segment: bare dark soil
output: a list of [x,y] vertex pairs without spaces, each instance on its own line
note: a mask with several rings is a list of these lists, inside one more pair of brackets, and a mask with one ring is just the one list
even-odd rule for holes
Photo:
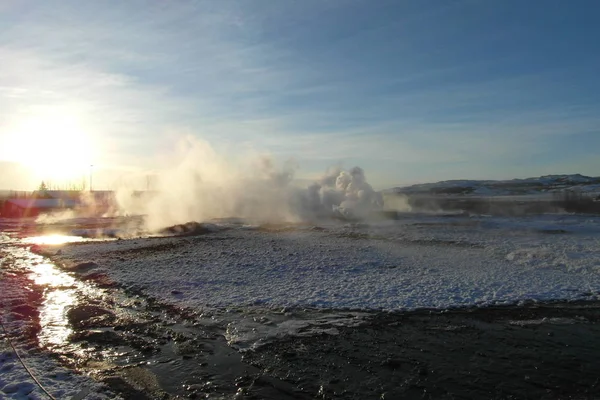
[[[98,315],[113,315],[88,305],[82,305],[72,339],[90,349],[87,360],[77,367],[90,372],[126,397],[149,398],[324,399],[454,399],[458,398],[513,399],[530,399],[600,398],[600,303],[560,303],[479,309],[396,313],[374,313],[359,327],[338,328],[340,334],[305,337],[289,337],[241,354],[227,344],[223,336],[225,325],[214,324],[213,315],[196,313],[163,305],[138,293],[138,307],[145,319],[97,319]],[[122,351],[125,357],[112,357],[110,368],[98,368],[103,359],[98,355]],[[300,319],[307,310],[295,310],[293,316]],[[90,311],[89,320],[85,318],[85,311]],[[234,311],[241,316],[245,310]],[[76,355],[62,354],[68,358]]]
[[535,399],[600,398],[600,345],[599,304],[553,304],[545,305],[439,312],[416,312],[401,314],[378,314],[366,325],[356,328],[341,329],[340,335],[290,339],[270,344],[245,356],[244,360],[297,387],[317,398],[362,399],[451,399],[460,398]]

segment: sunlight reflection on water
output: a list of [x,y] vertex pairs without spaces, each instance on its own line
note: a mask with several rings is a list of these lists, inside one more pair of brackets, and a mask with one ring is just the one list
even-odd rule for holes
[[72,332],[67,320],[66,315],[67,310],[76,304],[76,280],[67,274],[58,270],[52,263],[43,263],[35,265],[30,265],[31,275],[35,284],[48,287],[44,293],[43,305],[40,309],[40,322],[41,330],[38,337],[42,346],[51,345],[61,345],[65,343]]
[[62,345],[66,343],[68,338],[73,331],[69,325],[66,316],[66,312],[68,308],[76,304],[75,290],[57,290],[46,293],[43,305],[40,310],[40,324],[42,329],[39,335],[40,344],[44,346],[51,345]]
[[29,244],[50,245],[57,245],[69,243],[85,241],[85,238],[78,236],[73,236],[57,234],[53,234],[49,235],[38,236],[25,238],[21,242]]
[[[40,330],[38,334],[39,344],[43,347],[71,347],[69,337],[73,332],[67,316],[69,309],[79,304],[79,295],[88,295],[92,297],[102,296],[102,291],[87,283],[79,281],[69,274],[60,270],[46,258],[40,255],[33,253],[28,248],[12,246],[5,249],[12,257],[16,267],[29,271],[28,278],[43,291],[43,302],[39,309],[39,316]],[[57,235],[51,235],[46,237],[33,237],[21,240],[25,243],[39,243],[43,242],[56,244],[79,240],[82,238]]]
[[68,286],[70,287],[75,286],[76,280],[72,277],[63,272],[59,271],[52,263],[42,263],[40,264],[29,266],[33,274],[32,276],[36,284],[54,287],[64,287]]

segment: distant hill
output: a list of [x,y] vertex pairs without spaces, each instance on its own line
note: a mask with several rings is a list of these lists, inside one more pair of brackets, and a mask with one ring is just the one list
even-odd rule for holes
[[570,191],[595,195],[600,194],[600,177],[591,177],[577,174],[569,175],[549,175],[531,178],[506,180],[451,180],[432,183],[419,184],[403,187],[398,187],[386,190],[385,193],[393,193],[419,195],[457,195],[482,196],[538,195],[544,193],[549,194]]

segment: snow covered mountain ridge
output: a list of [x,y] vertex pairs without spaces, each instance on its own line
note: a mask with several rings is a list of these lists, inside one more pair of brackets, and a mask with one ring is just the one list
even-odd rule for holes
[[591,177],[577,174],[569,175],[549,175],[522,179],[500,180],[450,180],[433,183],[416,184],[411,186],[391,188],[383,192],[390,194],[394,193],[405,194],[442,195],[464,195],[487,196],[514,195],[528,195],[569,191],[593,194],[600,194],[600,177]]

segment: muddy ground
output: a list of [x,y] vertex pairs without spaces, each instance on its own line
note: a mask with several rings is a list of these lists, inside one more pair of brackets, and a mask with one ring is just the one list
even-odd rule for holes
[[[90,351],[61,355],[75,367],[92,373],[126,398],[174,398],[307,399],[449,399],[462,398],[533,399],[600,398],[600,303],[531,304],[526,306],[446,311],[421,311],[402,313],[374,313],[359,327],[337,327],[338,333],[305,337],[289,337],[241,354],[227,344],[223,335],[227,320],[218,315],[200,314],[163,305],[138,293],[129,296],[137,296],[135,307],[141,312],[132,319],[119,317],[104,305],[85,304],[69,315],[75,331],[70,339]],[[302,319],[304,314],[318,312],[313,310],[287,310],[286,317]],[[244,316],[247,310],[229,310],[229,319]],[[102,365],[104,357],[111,361]]]
[[369,323],[358,328],[342,329],[339,335],[308,338],[295,338],[271,344],[245,356],[245,360],[319,398],[386,399],[415,398],[487,398],[535,398],[600,398],[600,352],[598,314],[599,304],[554,304],[546,305],[438,312],[425,311],[400,314],[376,314]]

